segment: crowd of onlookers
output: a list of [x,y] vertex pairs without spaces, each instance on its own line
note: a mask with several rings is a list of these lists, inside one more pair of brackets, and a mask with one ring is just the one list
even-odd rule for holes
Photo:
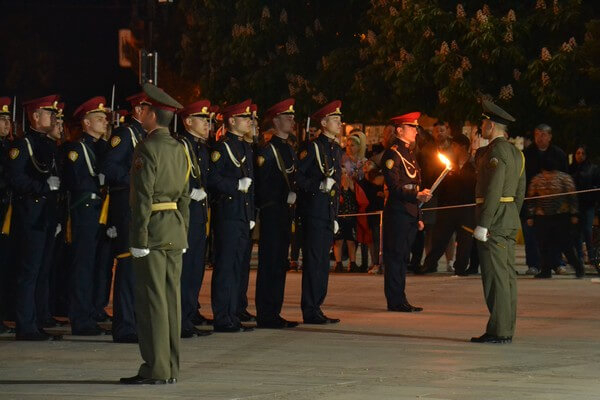
[[[552,143],[552,131],[550,126],[540,123],[531,134],[515,145],[522,146],[526,162],[525,172],[527,185],[526,196],[536,198],[525,201],[521,213],[523,238],[525,245],[527,274],[540,278],[552,277],[552,271],[558,274],[568,273],[563,257],[575,270],[578,277],[583,276],[585,263],[597,264],[592,232],[598,193],[594,191],[579,194],[559,195],[568,192],[600,188],[600,169],[590,161],[587,146],[582,145],[573,150],[572,162],[563,150]],[[439,151],[452,160],[452,169],[436,190],[433,199],[423,207],[424,230],[419,232],[413,245],[410,268],[413,272],[421,274],[438,271],[440,258],[446,257],[445,270],[459,276],[477,273],[479,268],[476,245],[472,237],[472,230],[475,224],[474,207],[438,209],[443,207],[474,203],[475,197],[477,148],[485,144],[475,131],[471,137],[462,133],[452,135],[446,123],[438,120],[430,130],[421,129],[415,149],[421,170],[422,187],[430,188],[445,166],[436,158]],[[393,137],[394,132],[391,126],[384,129],[382,143],[368,147],[366,134],[356,128],[344,138],[346,151],[342,161],[342,176],[339,215],[353,215],[339,218],[339,231],[336,235],[332,254],[334,272],[358,272],[381,273],[383,267],[380,258],[380,217],[376,212],[383,210],[385,195],[381,161],[381,156]],[[294,240],[291,253],[291,268],[298,268],[299,250],[301,244]],[[295,231],[302,229],[297,220]]]

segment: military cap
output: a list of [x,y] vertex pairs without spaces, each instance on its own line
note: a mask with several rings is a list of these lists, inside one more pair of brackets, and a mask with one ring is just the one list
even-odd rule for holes
[[210,117],[212,119],[218,119],[217,116],[217,115],[219,112],[219,106],[217,105],[212,105],[209,107]]
[[265,119],[270,120],[275,117],[279,115],[286,114],[295,114],[294,106],[295,104],[295,98],[289,98],[274,105],[267,110],[265,114]]
[[10,115],[10,110],[9,106],[12,104],[11,98],[7,97],[0,97],[0,115]]
[[119,123],[121,123],[125,122],[125,117],[129,115],[130,114],[128,110],[122,109],[118,110],[116,110],[117,115],[119,119]]
[[150,104],[147,100],[145,92],[141,92],[130,96],[126,98],[126,101],[130,103],[132,108],[133,108],[140,105],[146,104],[150,105]]
[[57,104],[57,111],[56,118],[60,120],[63,120],[64,118],[64,113],[65,103],[63,102]]
[[106,113],[110,111],[110,108],[105,107],[106,101],[105,97],[101,96],[97,96],[88,100],[79,106],[74,112],[73,117],[77,119],[83,119],[87,114],[98,112],[102,112]]
[[178,113],[182,119],[186,118],[189,116],[194,116],[206,118],[209,118],[211,114],[210,110],[211,106],[210,101],[206,100],[201,100],[188,105],[184,108],[178,112]]
[[56,94],[30,100],[23,103],[23,105],[29,113],[33,112],[38,109],[44,109],[56,112],[57,110],[57,106],[60,96]]
[[250,117],[252,113],[251,108],[252,103],[251,99],[246,100],[246,101],[236,104],[230,106],[222,110],[223,118],[226,119],[232,117]]
[[482,118],[487,119],[500,124],[507,125],[511,123],[516,121],[514,117],[509,114],[503,109],[492,102],[487,100],[483,100],[482,104],[483,108]]
[[329,116],[336,116],[334,115],[340,116],[342,115],[341,110],[342,103],[340,100],[336,100],[326,105],[316,112],[311,115],[311,119],[315,121],[319,122],[323,119]]
[[147,97],[147,102],[153,107],[164,110],[174,112],[178,110],[183,108],[183,106],[173,98],[161,89],[154,85],[146,82],[143,86],[143,90]]
[[391,118],[391,122],[396,126],[406,125],[415,126],[419,126],[418,119],[420,118],[421,114],[420,112],[413,112],[401,115]]
[[257,118],[258,116],[258,105],[253,103],[253,104],[250,105],[250,109],[251,115],[253,118]]
[[451,142],[464,147],[469,148],[470,146],[470,139],[465,135],[461,133],[451,138]]

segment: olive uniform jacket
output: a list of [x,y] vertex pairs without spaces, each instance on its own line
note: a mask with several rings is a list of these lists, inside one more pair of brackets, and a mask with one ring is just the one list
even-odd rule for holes
[[187,233],[189,221],[189,188],[188,181],[190,168],[189,157],[183,145],[171,136],[169,130],[165,128],[158,128],[149,134],[148,138],[136,146],[131,172],[130,185],[130,204],[132,215],[130,230],[130,247],[137,248],[147,248],[151,250],[175,250],[188,248]]

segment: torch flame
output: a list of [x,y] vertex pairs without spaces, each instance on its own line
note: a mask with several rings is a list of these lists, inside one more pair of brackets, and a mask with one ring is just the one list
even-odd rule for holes
[[452,169],[451,165],[451,161],[445,156],[441,153],[438,152],[438,158],[439,158],[441,162],[445,164],[447,170],[451,170]]

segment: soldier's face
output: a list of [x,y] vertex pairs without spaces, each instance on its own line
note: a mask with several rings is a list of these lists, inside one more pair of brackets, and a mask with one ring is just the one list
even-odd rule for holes
[[292,133],[295,125],[295,116],[292,114],[285,114],[283,115],[279,115],[273,119],[274,125],[277,131],[290,135]]
[[333,116],[329,116],[324,119],[322,123],[322,125],[326,133],[327,131],[331,136],[336,136],[340,134],[342,127],[342,123],[341,116],[337,115]]
[[230,119],[231,126],[234,133],[238,133],[243,135],[247,135],[251,133],[252,129],[252,119],[249,117],[234,117]]
[[208,119],[204,117],[195,116],[187,117],[185,122],[188,129],[193,135],[202,139],[205,140],[208,138],[209,132],[209,126]]
[[143,129],[147,132],[149,132],[155,129],[157,125],[156,122],[156,114],[152,111],[151,107],[147,105],[143,105],[142,110],[140,116],[140,121],[142,124]]
[[39,109],[33,113],[34,126],[36,129],[45,133],[49,133],[50,131],[56,123],[56,114],[49,110],[43,109]]
[[493,131],[493,122],[485,118],[482,122],[481,129],[481,133],[483,138],[488,140],[491,138]]
[[9,135],[11,128],[11,123],[10,119],[8,115],[3,115],[1,116],[0,117],[0,137],[3,138]]
[[57,122],[48,134],[52,139],[57,140],[58,140],[62,139],[64,130],[63,121],[64,120],[57,120]]
[[84,120],[84,124],[86,125],[86,129],[89,133],[95,135],[93,136],[99,137],[106,134],[108,129],[108,120],[106,114],[102,112],[89,113]]
[[400,128],[401,130],[401,137],[406,141],[411,144],[415,142],[418,131],[416,126],[408,125],[404,125]]

